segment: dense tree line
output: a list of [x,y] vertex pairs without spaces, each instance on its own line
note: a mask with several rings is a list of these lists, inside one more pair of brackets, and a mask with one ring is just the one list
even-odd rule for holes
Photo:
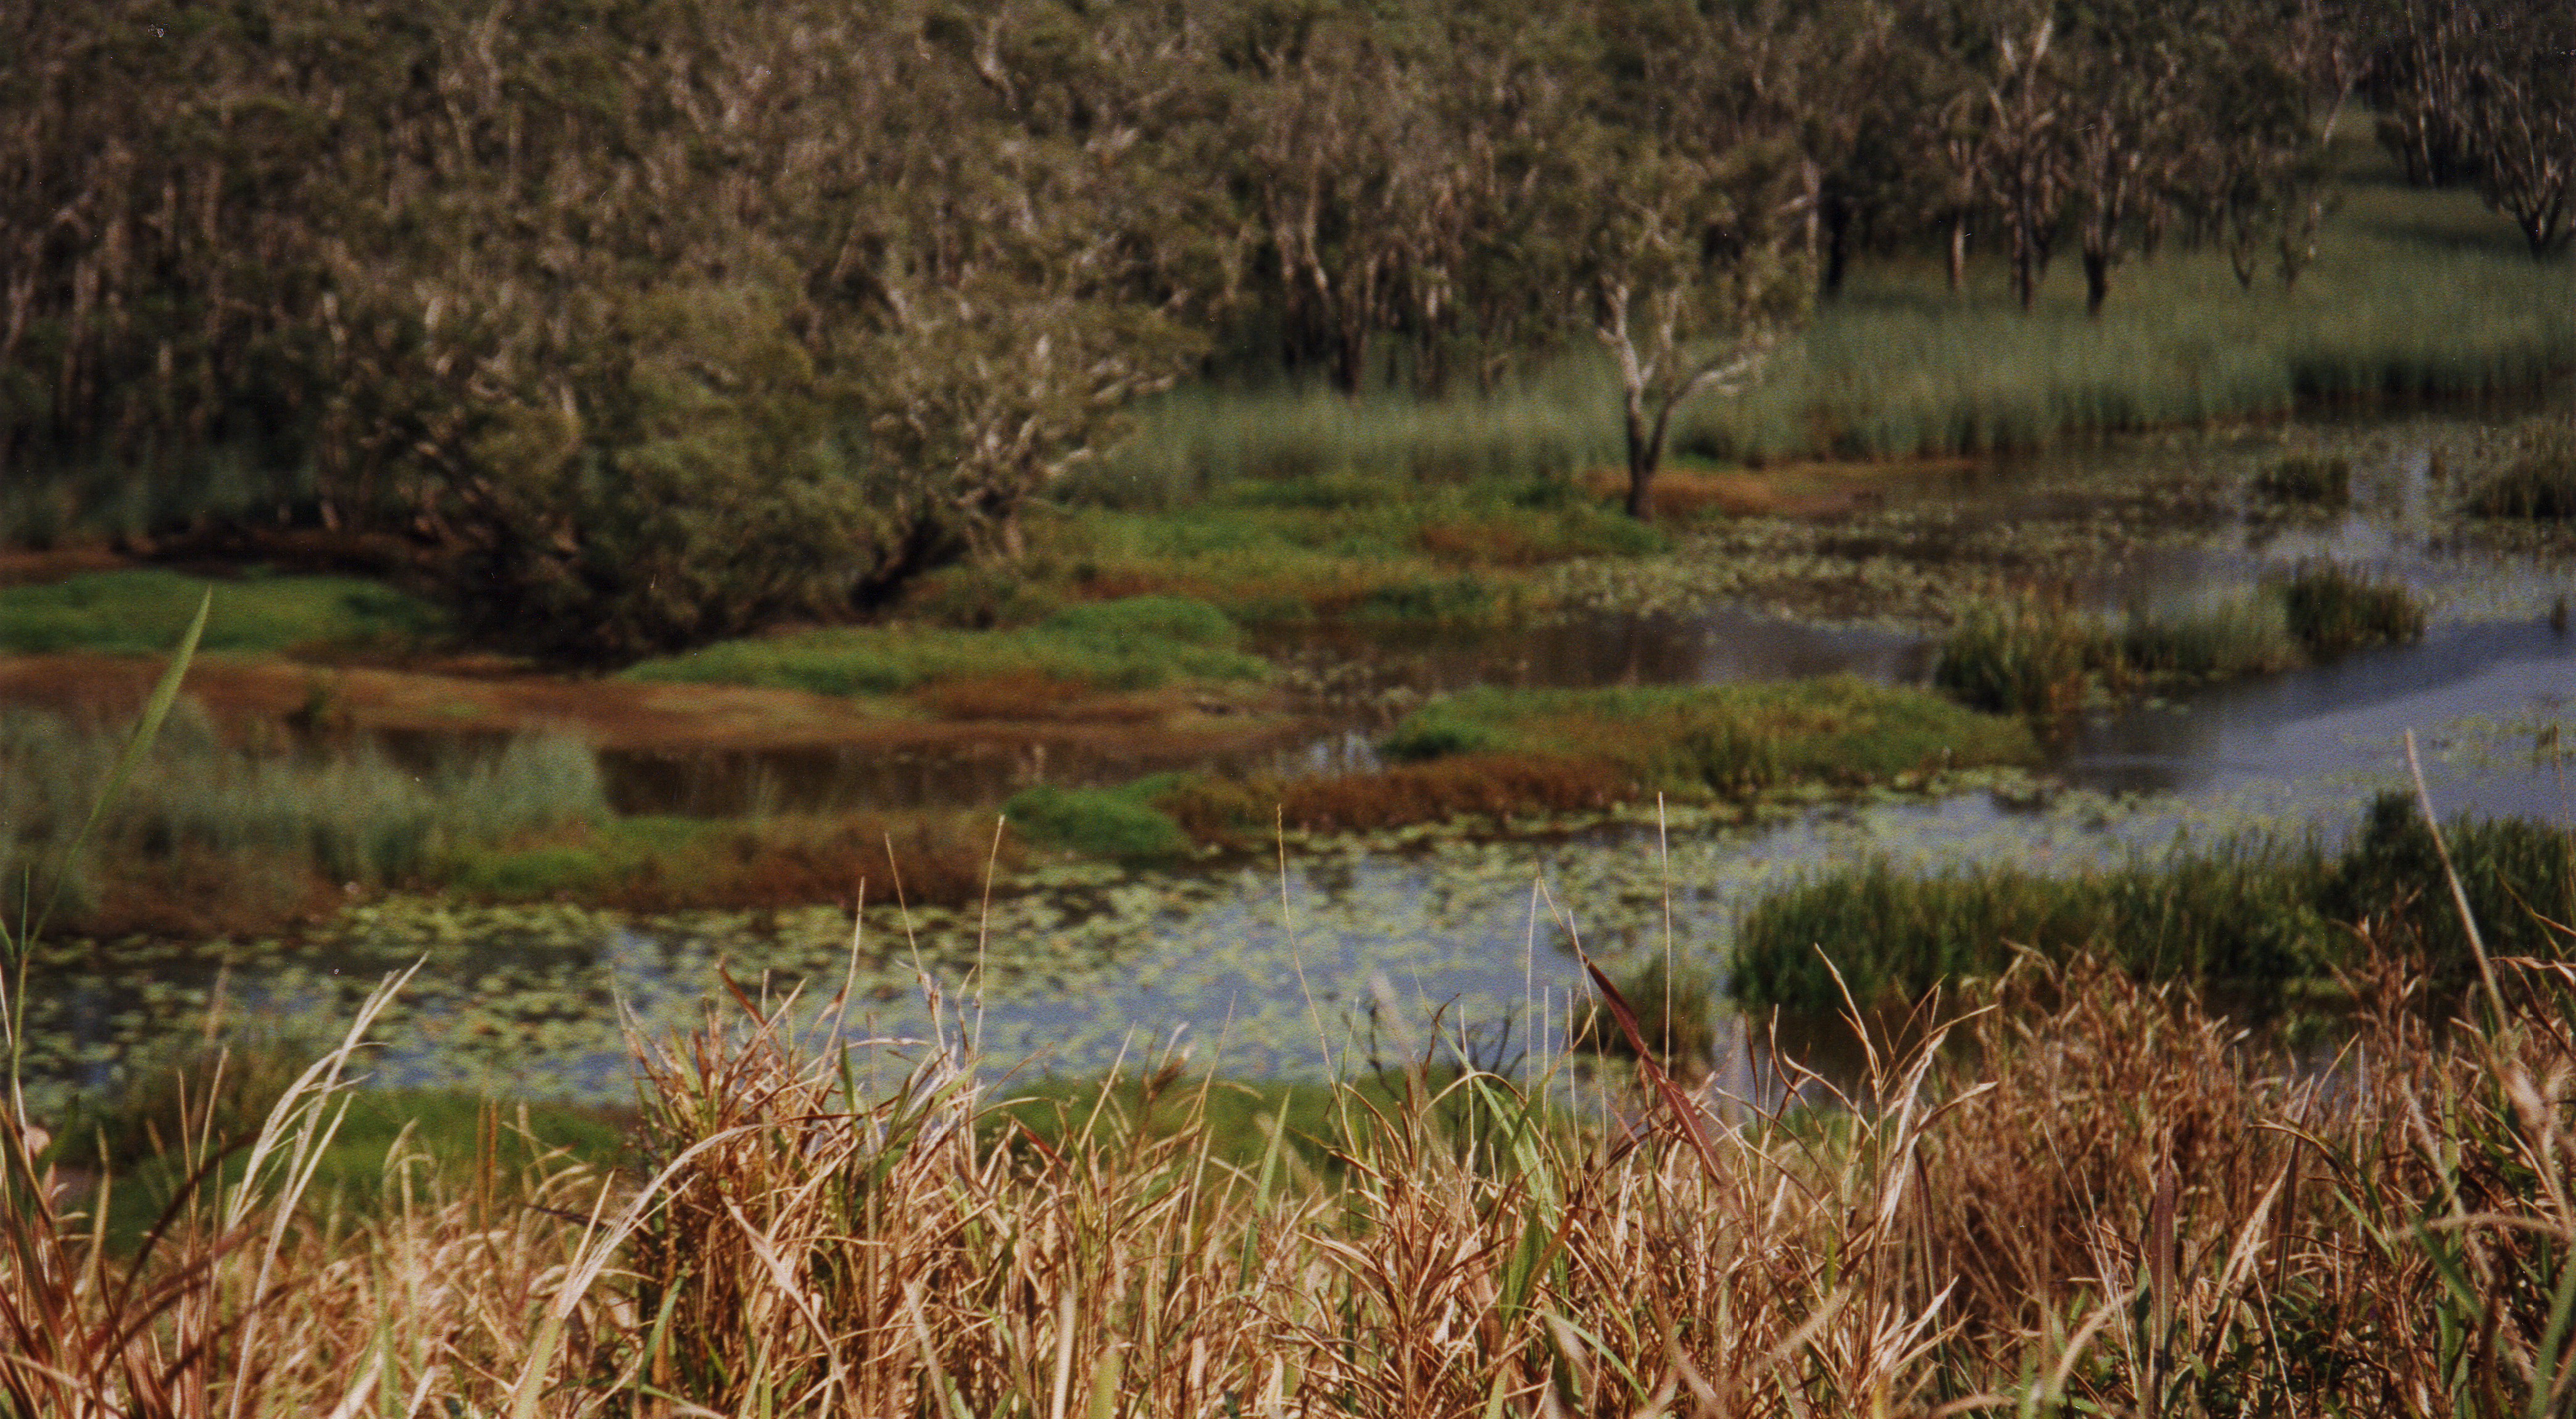
[[1598,341],[1626,383],[1633,510],[1647,516],[1665,420],[1690,392],[1737,379],[1862,252],[1912,242],[2003,251],[2025,304],[2061,248],[2077,252],[2097,310],[2122,262],[2168,238],[2225,242],[2249,284],[2268,265],[2295,280],[2326,208],[2322,143],[2357,90],[2379,104],[2385,138],[2425,180],[2475,181],[2544,250],[2566,241],[2572,98],[2566,14],[2536,0],[1536,0],[883,0],[409,0],[123,0],[84,6],[0,4],[0,475],[83,460],[155,467],[225,449],[306,488],[287,515],[404,538],[487,619],[560,654],[605,659],[727,635],[781,616],[864,612],[943,559],[1016,553],[1028,499],[1111,437],[1122,404],[1216,361],[1286,366],[1352,390],[1391,379],[1429,390],[1489,382],[1567,342]]
[[2474,0],[2395,0],[2376,16],[2384,35],[2368,92],[2381,110],[2380,137],[2418,182],[2474,184],[2494,208],[2513,218],[2536,256],[2562,249],[2576,236],[2576,7],[2544,3],[2478,3]]

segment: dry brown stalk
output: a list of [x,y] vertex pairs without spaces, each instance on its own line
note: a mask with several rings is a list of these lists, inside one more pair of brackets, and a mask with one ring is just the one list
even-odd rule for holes
[[[380,1210],[359,1220],[273,1192],[190,1210],[149,1254],[119,1254],[16,1153],[0,1267],[0,1412],[103,1415],[298,1414],[1157,1416],[1245,1414],[1703,1416],[2030,1414],[2474,1414],[2549,1411],[2567,1396],[2571,1136],[2576,1060],[2562,964],[2497,961],[2505,1028],[2435,1024],[2413,972],[2385,953],[2357,976],[2352,1039],[2329,1063],[2286,1059],[2176,989],[2146,987],[2093,962],[2008,976],[1983,1009],[1913,1021],[1844,1104],[1721,1115],[1679,1087],[1636,1092],[1600,1117],[1569,1102],[1567,1081],[1413,1069],[1389,1092],[1348,1094],[1316,1168],[1273,1119],[1259,1164],[1236,1164],[1209,1134],[1205,1087],[1150,1068],[1163,1109],[1067,1108],[1052,1128],[994,1110],[962,1037],[820,1049],[792,1005],[736,1004],[640,1056],[650,1177],[602,1178],[554,1156],[525,1176],[448,1180],[414,1153],[399,1159]],[[870,1053],[901,1071],[872,1084]]]

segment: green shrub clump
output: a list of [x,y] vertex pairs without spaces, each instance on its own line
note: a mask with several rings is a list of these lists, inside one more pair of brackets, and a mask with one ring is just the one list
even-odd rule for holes
[[2046,716],[2068,713],[2100,694],[2115,694],[2141,684],[2216,681],[2277,672],[2372,645],[2408,642],[2422,637],[2426,618],[2420,601],[2402,584],[2378,581],[2329,561],[2307,562],[2246,600],[2168,614],[2134,611],[2117,627],[2096,616],[2058,604],[2026,598],[1971,605],[1944,639],[1933,675],[1935,686],[1976,709]]
[[2260,596],[2169,616],[2133,613],[2119,635],[2118,651],[2124,673],[2130,677],[2207,682],[2282,671],[2299,665],[2306,658],[2278,597]]
[[1818,876],[1759,900],[1738,926],[1733,994],[1746,1003],[1824,1010],[1841,1008],[1841,981],[1863,1005],[1915,996],[1948,979],[1995,976],[2009,964],[2018,945],[2059,959],[2093,950],[2142,975],[2181,975],[2212,982],[2272,983],[2315,974],[2331,959],[2330,926],[2316,908],[2327,861],[2313,843],[2246,837],[2162,863],[2139,860],[2095,871],[2055,876],[2010,866],[1967,865],[1918,876],[1882,860]]
[[1934,685],[1969,707],[1993,712],[2054,715],[2074,708],[2083,701],[2092,675],[2118,663],[2117,648],[2103,629],[2084,617],[2030,600],[1981,603],[1968,607],[1943,643],[1933,676]]

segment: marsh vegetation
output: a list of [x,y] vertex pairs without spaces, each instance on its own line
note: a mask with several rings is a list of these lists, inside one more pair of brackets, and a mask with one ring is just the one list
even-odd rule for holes
[[[0,19],[0,301],[0,1001],[0,1414],[1014,1414],[2545,1414],[2569,1393],[2569,941],[2576,896],[2563,786],[2576,310],[2567,246],[2568,16],[2542,3],[1597,5],[912,4],[633,0],[526,14],[262,0],[203,15],[136,0],[109,19],[32,8]],[[2398,732],[2421,728],[2432,774],[2389,796]],[[194,624],[188,695],[154,658]]]
[[[443,1156],[414,1131],[396,1138],[373,1188],[325,1185],[311,1166],[382,1103],[343,1114],[357,1036],[279,1093],[240,1165],[181,1185],[147,1241],[90,1224],[106,1191],[63,1170],[88,1144],[7,1132],[0,1309],[29,1341],[0,1364],[0,1385],[22,1412],[238,1396],[246,1413],[314,1412],[389,1392],[479,1412],[617,1415],[683,1402],[721,1414],[834,1402],[879,1412],[1158,1413],[1306,1405],[1393,1416],[1476,1408],[1786,1414],[1823,1406],[1918,1413],[1969,1400],[2037,1413],[2266,1411],[2311,1402],[2382,1412],[2543,1412],[2568,1344],[2551,1299],[2564,1292],[2566,1144],[2547,1122],[2570,1078],[2567,981],[2544,963],[2509,963],[2460,1023],[2395,957],[2356,964],[2354,1039],[2328,1075],[2246,1042],[2196,996],[2084,958],[1964,990],[1911,1023],[1846,1101],[1738,1106],[1720,1119],[1650,1068],[1640,1089],[1580,1079],[1563,1060],[1516,1078],[1418,1060],[1324,1091],[1247,1090],[1150,1058],[1109,1087],[1015,1089],[983,1075],[972,1047],[849,1060],[745,1000],[682,1037],[640,1042],[631,1167],[605,1171],[539,1125],[484,1115],[479,1148]],[[210,1150],[209,1113],[175,1127],[174,1171]]]

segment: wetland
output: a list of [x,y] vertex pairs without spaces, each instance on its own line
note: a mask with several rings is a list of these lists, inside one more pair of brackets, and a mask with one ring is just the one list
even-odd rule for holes
[[[1670,958],[1757,1002],[1734,966],[1746,917],[1868,874],[1937,880],[2002,862],[2044,879],[2129,874],[2259,841],[2324,860],[2403,777],[2402,735],[2415,731],[2441,811],[2565,823],[2559,746],[2576,672],[2563,606],[2576,587],[2576,542],[2558,523],[2463,517],[2463,472],[2496,462],[2522,407],[2142,435],[2091,448],[1889,473],[1869,498],[1790,512],[1712,512],[1645,550],[1557,559],[1516,575],[1510,612],[1443,622],[1298,617],[1243,623],[1200,602],[1156,602],[1077,653],[1030,635],[945,677],[896,670],[855,696],[795,682],[798,643],[757,645],[758,673],[555,681],[504,668],[210,657],[192,676],[210,724],[262,709],[281,735],[374,756],[398,778],[512,784],[521,819],[420,831],[417,855],[472,841],[441,873],[343,866],[337,901],[292,901],[291,923],[205,933],[58,934],[33,960],[30,1069],[54,1092],[115,1078],[203,1033],[209,1015],[282,1039],[342,1017],[386,971],[425,963],[380,1030],[385,1080],[596,1102],[623,1096],[627,1026],[684,1027],[713,991],[855,993],[852,1029],[920,1035],[936,1009],[972,1011],[987,1056],[1079,1076],[1131,1054],[1181,1047],[1230,1074],[1308,1076],[1436,1020],[1455,1050],[1562,1036],[1583,992],[1575,943],[1617,972]],[[2104,623],[2238,603],[2296,567],[2322,562],[2407,590],[2424,613],[2419,635],[2229,677],[2090,686],[2041,719],[1948,718],[1823,749],[1815,767],[1734,749],[1728,771],[1639,747],[1638,724],[1686,705],[1826,701],[1961,716],[1927,691],[1953,627],[1998,596],[2036,597]],[[151,665],[71,652],[11,657],[0,678],[60,714],[138,693]],[[2331,506],[2280,500],[2264,482],[2290,456],[2347,463],[2348,494]],[[1448,763],[1487,796],[1470,802],[1405,778]],[[1589,736],[1627,743],[1609,769],[1585,778]],[[1181,666],[1154,663],[1178,624]],[[474,713],[421,713],[447,692]]]

